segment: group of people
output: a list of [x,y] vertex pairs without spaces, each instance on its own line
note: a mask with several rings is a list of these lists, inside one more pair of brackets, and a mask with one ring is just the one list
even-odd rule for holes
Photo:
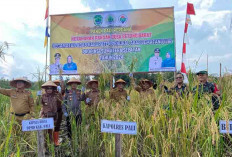
[[[98,80],[93,80],[90,81],[85,85],[90,89],[87,93],[83,87],[80,91],[77,86],[81,85],[81,81],[73,77],[67,82],[67,86],[70,86],[69,90],[65,90],[64,80],[57,80],[53,81],[49,80],[42,85],[44,92],[41,97],[41,103],[42,105],[40,115],[41,118],[46,118],[50,117],[54,119],[55,128],[52,130],[47,130],[47,135],[49,135],[49,139],[57,146],[59,145],[59,135],[60,127],[63,115],[66,119],[66,125],[68,133],[68,137],[72,139],[71,118],[73,116],[77,126],[81,125],[82,119],[81,102],[83,101],[87,106],[87,110],[90,109],[91,113],[88,114],[89,116],[94,115],[95,110],[99,102],[102,98],[100,96],[100,92],[98,88]],[[32,95],[30,91],[25,89],[31,87],[31,82],[24,78],[19,78],[11,81],[10,85],[15,88],[10,89],[6,89],[0,88],[0,94],[10,97],[11,103],[11,108],[10,108],[12,116],[14,116],[19,125],[21,125],[22,120],[26,119],[35,118],[34,109],[34,101]],[[216,84],[208,82],[208,75],[207,71],[201,71],[197,73],[197,77],[200,83],[193,89],[192,93],[198,93],[199,98],[205,94],[212,94],[212,99],[221,94],[216,85]],[[126,81],[120,79],[115,82],[115,87],[109,91],[109,96],[111,100],[119,103],[124,101],[130,101],[130,96],[125,89]],[[175,78],[176,82],[175,86],[169,89],[163,85],[162,87],[164,92],[168,94],[176,94],[180,98],[187,96],[190,91],[189,90],[187,85],[183,83],[184,77],[183,73],[177,73]],[[148,97],[155,98],[155,94],[154,90],[158,87],[149,80],[145,79],[140,80],[138,86],[132,78],[132,85],[134,88],[144,99]],[[214,109],[218,109],[220,103],[213,103]]]

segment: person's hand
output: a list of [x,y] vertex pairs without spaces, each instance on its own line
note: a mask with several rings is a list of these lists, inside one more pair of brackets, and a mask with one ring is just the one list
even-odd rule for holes
[[91,99],[89,98],[87,98],[86,101],[86,103],[90,103]]
[[127,101],[130,101],[130,96],[127,96]]
[[68,117],[68,113],[66,111],[64,114],[65,117]]
[[85,90],[85,87],[83,85],[81,90],[84,94]]

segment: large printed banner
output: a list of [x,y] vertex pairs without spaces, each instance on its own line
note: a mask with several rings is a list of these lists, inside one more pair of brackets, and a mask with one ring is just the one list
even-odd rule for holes
[[61,73],[64,74],[97,74],[105,72],[121,73],[136,72],[175,71],[175,42],[174,19],[174,7],[170,8],[147,9],[135,10],[115,11],[105,12],[83,13],[60,15],[51,15],[51,27],[50,31],[51,35],[50,44],[50,74],[52,75]]

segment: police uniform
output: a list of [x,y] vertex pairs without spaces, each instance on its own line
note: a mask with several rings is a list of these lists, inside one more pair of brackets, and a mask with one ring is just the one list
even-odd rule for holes
[[118,89],[117,88],[117,84],[119,83],[123,83],[125,86],[126,82],[124,80],[120,79],[116,81],[115,84],[116,88],[111,90],[110,91],[110,99],[111,99],[117,102],[124,101],[127,99],[127,91],[123,89],[121,91]]
[[18,78],[16,79],[11,81],[10,84],[13,87],[17,89],[6,89],[0,88],[0,94],[10,97],[11,104],[10,111],[15,118],[16,121],[21,125],[22,120],[29,119],[34,116],[34,101],[32,95],[32,93],[28,90],[21,90],[23,91],[18,90],[16,85],[17,83],[17,81],[23,81],[25,84],[25,88],[29,88],[31,87],[31,83],[27,80],[23,78]]
[[[61,70],[62,72],[63,69],[63,65],[59,63],[60,64],[53,63],[55,64],[51,64],[50,67],[50,74],[59,74]],[[56,58],[54,59],[59,58],[62,56],[58,53],[57,53],[53,56]]]
[[[203,84],[200,84],[194,87],[193,90],[193,92],[195,95],[198,90],[198,98],[200,98],[206,94],[207,95],[211,95],[212,93],[212,98],[211,96],[213,106],[215,111],[217,108],[218,110],[219,106],[220,106],[218,97],[214,94],[216,94],[215,91],[216,91],[215,88],[215,84],[210,82],[207,82]],[[198,75],[200,74],[204,74],[208,75],[207,71],[200,71],[196,74]]]
[[[85,100],[85,93],[82,93],[81,90],[75,89],[76,90],[71,89],[65,93],[64,99],[64,103],[62,107],[64,115],[66,116],[66,124],[68,132],[68,135],[70,139],[72,134],[71,129],[71,115],[73,115],[75,119],[77,126],[78,126],[81,124],[82,120],[81,102]],[[69,85],[73,84],[71,83],[76,83],[77,85],[81,85],[81,82],[75,78],[73,77],[66,83]]]

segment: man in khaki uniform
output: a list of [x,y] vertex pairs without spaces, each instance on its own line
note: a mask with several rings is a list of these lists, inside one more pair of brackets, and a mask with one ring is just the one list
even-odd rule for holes
[[58,140],[59,134],[58,130],[56,130],[57,126],[58,115],[58,111],[61,107],[62,100],[62,96],[61,94],[57,92],[57,85],[51,81],[48,81],[42,85],[42,88],[46,90],[45,91],[46,93],[42,95],[41,104],[42,104],[41,113],[41,118],[53,118],[55,127],[54,131],[51,129],[47,130],[46,133],[47,134],[49,135],[49,138],[51,142],[55,142],[54,143],[57,147],[59,144]]
[[98,104],[100,100],[100,91],[98,89],[98,81],[96,80],[92,80],[87,83],[87,88],[90,88],[90,91],[87,92],[85,96],[85,104],[87,105],[86,110],[86,116],[89,121],[92,121],[90,120],[94,119],[95,112],[97,108]]
[[155,93],[154,92],[151,88],[153,84],[152,82],[146,79],[142,79],[141,81],[140,79],[139,86],[137,86],[133,85],[135,86],[135,90],[140,93],[141,97],[145,97],[143,98],[150,96],[148,95],[152,96],[153,94],[153,97]]
[[95,108],[100,100],[100,91],[98,89],[98,81],[96,80],[92,80],[87,83],[87,88],[88,88],[92,89],[90,91],[86,93],[86,98],[85,102],[89,107],[91,106],[95,106]]
[[24,78],[19,78],[12,80],[10,83],[10,85],[17,89],[6,89],[0,88],[0,94],[10,97],[11,104],[10,111],[13,116],[15,116],[15,120],[21,125],[22,120],[27,119],[29,119],[34,116],[33,115],[34,101],[31,92],[27,90],[24,89],[26,88],[30,88],[31,86],[31,82]]
[[110,90],[110,99],[111,99],[117,102],[128,100],[129,102],[130,98],[127,94],[127,92],[128,91],[124,90],[124,88],[126,84],[126,82],[124,80],[120,79],[115,82],[115,87],[117,88]]

